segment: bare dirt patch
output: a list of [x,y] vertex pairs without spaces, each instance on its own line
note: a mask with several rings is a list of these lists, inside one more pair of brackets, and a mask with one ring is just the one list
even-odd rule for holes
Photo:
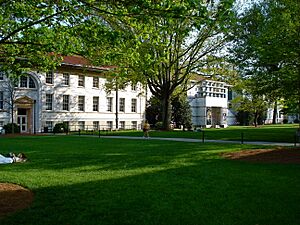
[[5,183],[0,183],[0,218],[4,217],[4,216],[22,209],[29,207],[33,200],[33,193],[29,190],[21,186],[15,184]]
[[222,154],[223,157],[228,159],[235,160],[254,162],[269,163],[282,163],[287,164],[291,163],[296,164],[300,164],[300,149],[299,147],[297,148],[286,148],[266,149],[244,150],[242,151],[226,153]]

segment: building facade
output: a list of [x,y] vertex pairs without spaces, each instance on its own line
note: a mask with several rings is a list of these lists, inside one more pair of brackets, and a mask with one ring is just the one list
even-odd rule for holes
[[228,86],[226,83],[217,81],[209,80],[204,79],[204,80],[192,82],[191,87],[192,87],[188,92],[188,99],[191,107],[192,113],[192,122],[195,127],[227,127],[228,105]]
[[1,72],[0,79],[0,127],[11,122],[13,113],[14,122],[19,125],[21,133],[51,132],[56,123],[66,123],[70,130],[86,129],[91,130],[134,129],[140,129],[142,123],[144,118],[146,99],[142,93],[144,88],[139,84],[134,84],[125,86],[118,90],[106,91],[105,85],[107,81],[104,74],[112,68],[104,67],[97,67],[87,66],[87,62],[83,59],[79,57],[71,56],[73,57],[65,57],[63,62],[57,70],[45,73],[37,71],[30,72],[23,76],[13,85],[6,75]]

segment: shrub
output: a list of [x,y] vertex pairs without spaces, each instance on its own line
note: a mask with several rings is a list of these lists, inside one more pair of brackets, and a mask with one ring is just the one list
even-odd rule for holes
[[283,119],[283,124],[287,124],[288,123],[288,119]]
[[66,123],[59,123],[55,124],[55,125],[53,129],[53,132],[56,133],[61,133],[68,132],[68,127]]
[[15,123],[9,123],[3,126],[3,129],[4,127],[6,133],[20,133],[20,127]]
[[160,121],[155,124],[155,129],[160,130],[163,128],[163,122]]
[[299,123],[299,119],[295,119],[294,122],[295,123]]

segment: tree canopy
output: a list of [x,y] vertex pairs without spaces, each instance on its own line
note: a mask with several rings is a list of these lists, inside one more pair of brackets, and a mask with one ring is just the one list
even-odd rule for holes
[[282,98],[291,103],[298,102],[298,114],[300,107],[300,12],[300,5],[297,1],[289,0],[264,0],[256,3],[251,7],[244,11],[238,18],[238,22],[234,34],[235,39],[233,47],[234,59],[236,64],[241,72],[242,78],[248,82],[252,80],[252,92],[266,96],[267,99],[275,102]]
[[[232,7],[233,1],[229,0],[222,1],[163,1],[153,2],[150,7],[152,12],[159,12],[159,14],[144,14],[136,16],[115,17],[111,21],[110,26],[123,29],[122,35],[119,38],[117,45],[99,46],[99,48],[93,46],[89,52],[91,57],[101,61],[106,59],[113,64],[118,66],[118,70],[120,79],[128,80],[147,84],[152,94],[162,102],[161,107],[163,125],[164,129],[168,129],[170,124],[171,116],[171,97],[175,90],[181,89],[181,93],[186,91],[192,74],[201,73],[201,69],[205,68],[213,57],[226,45],[228,36],[229,28],[233,18]],[[127,15],[130,14],[125,7],[123,14]]]

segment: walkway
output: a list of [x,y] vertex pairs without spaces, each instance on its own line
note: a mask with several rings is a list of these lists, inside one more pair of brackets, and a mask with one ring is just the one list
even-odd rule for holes
[[[141,137],[121,136],[101,136],[101,138],[121,139],[129,139],[142,140],[140,139],[149,140],[162,140],[173,141],[186,142],[201,143],[204,141],[200,139],[180,138],[170,138],[154,137],[150,137],[149,139]],[[295,144],[294,143],[274,142],[254,141],[244,141],[243,144],[260,145],[280,146],[295,146]],[[225,143],[242,144],[241,141],[235,141],[215,140],[209,140],[205,139],[204,142],[205,143]]]

